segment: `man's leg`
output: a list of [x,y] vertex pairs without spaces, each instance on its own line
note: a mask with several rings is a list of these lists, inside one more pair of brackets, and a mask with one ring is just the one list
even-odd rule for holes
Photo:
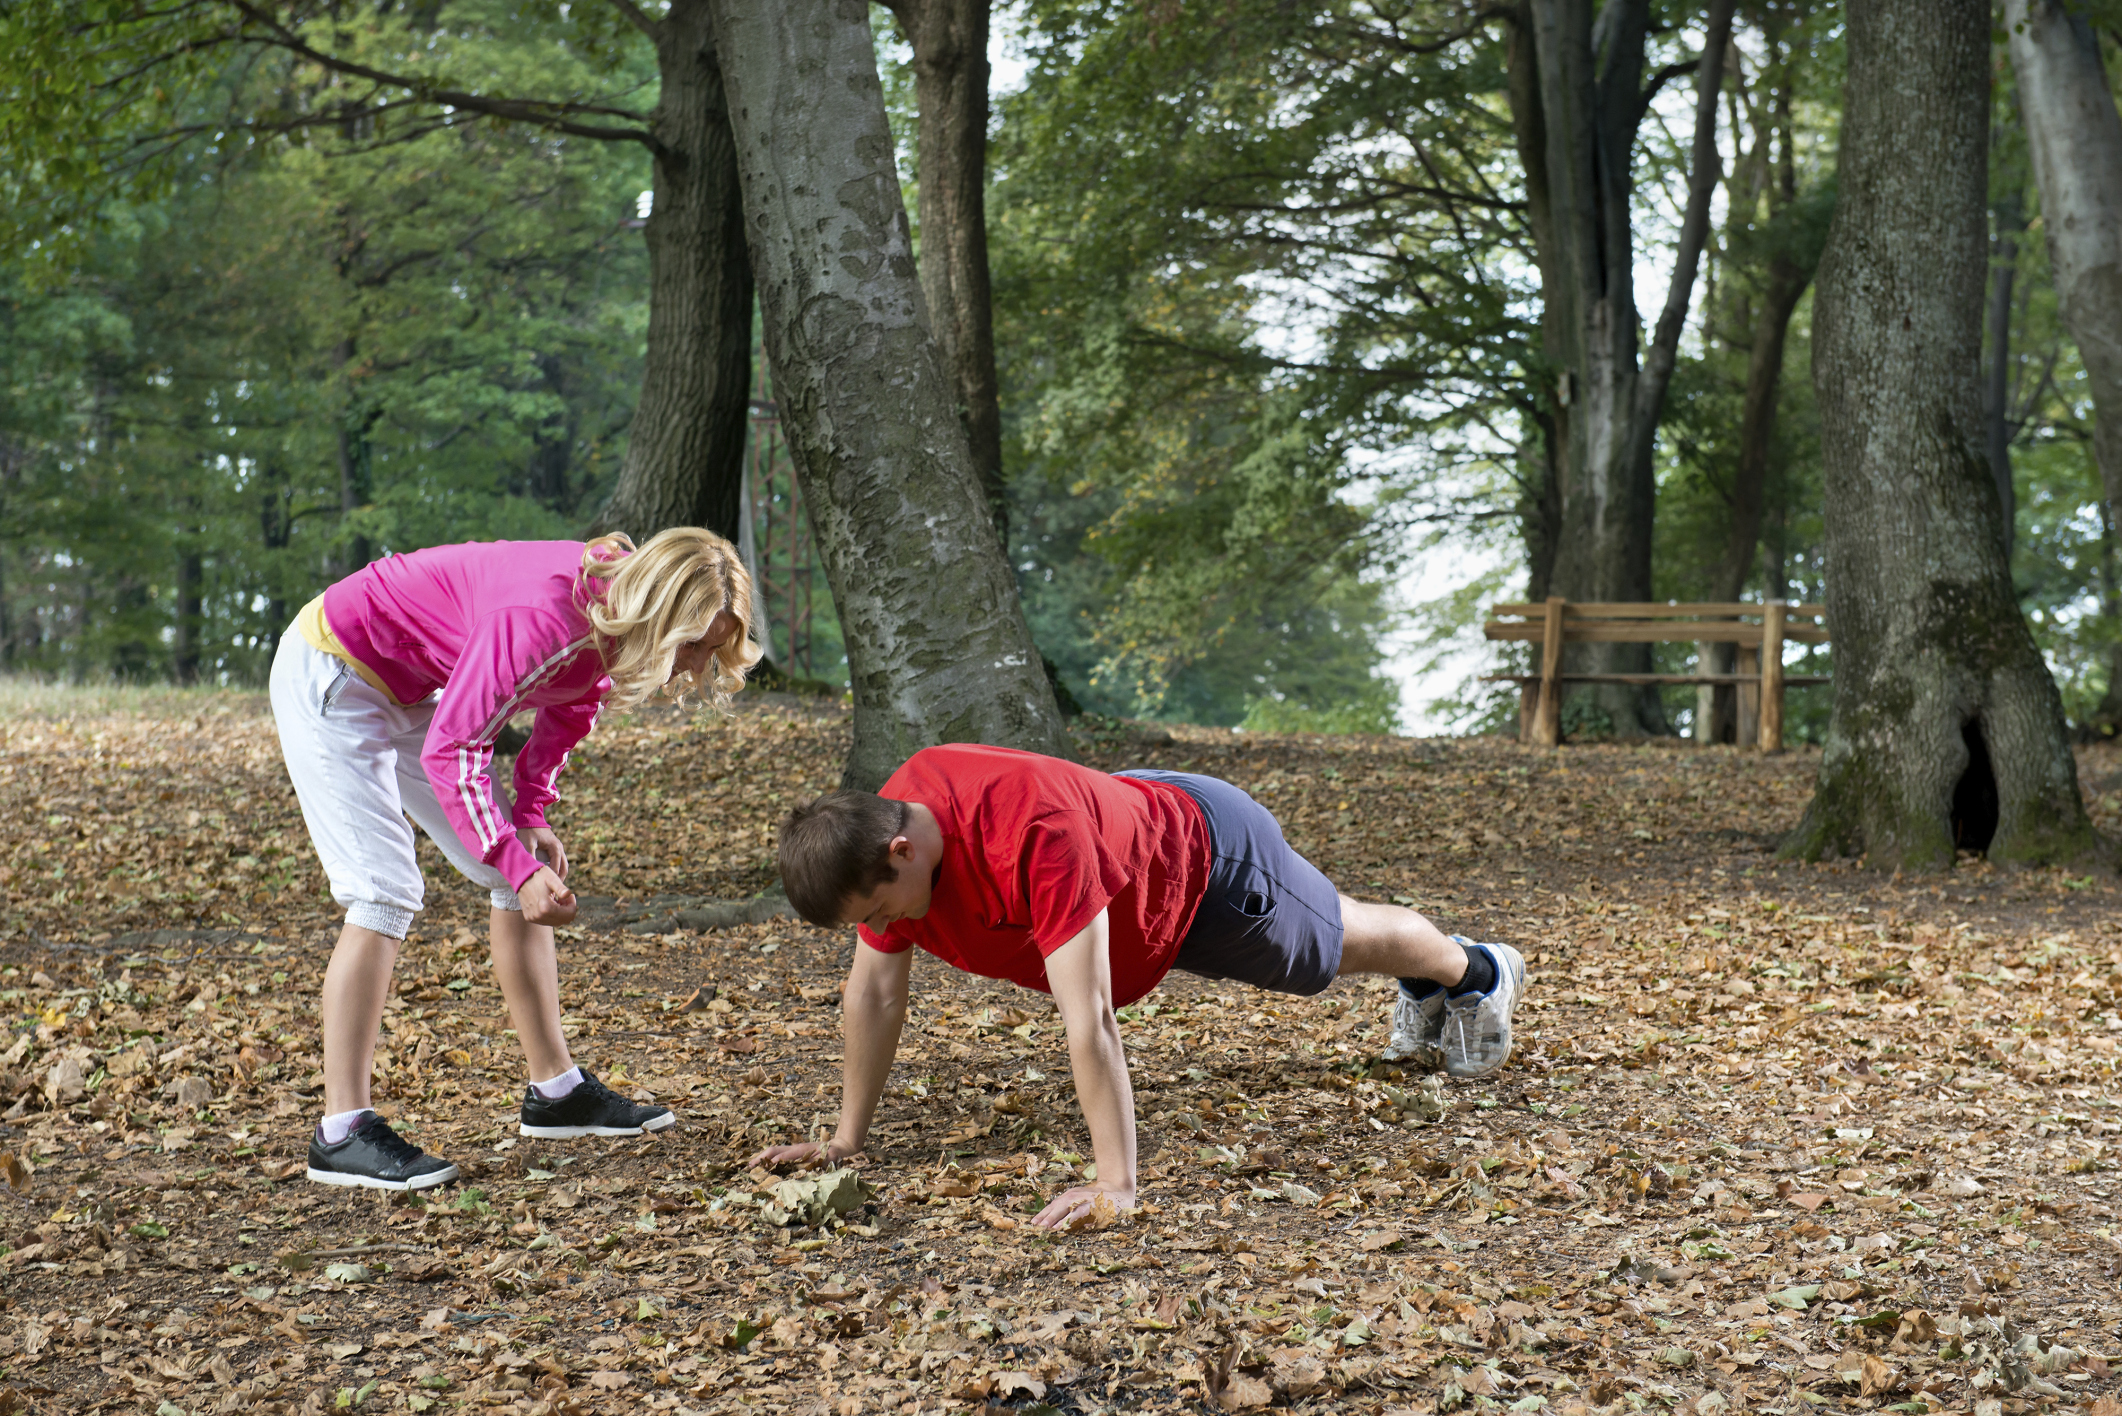
[[1469,970],[1470,952],[1416,911],[1396,905],[1361,902],[1343,894],[1339,896],[1344,930],[1342,953],[1337,975],[1387,975],[1406,982],[1418,981],[1448,988],[1459,985]]
[[1345,933],[1339,974],[1390,975],[1400,982],[1385,1059],[1445,1068],[1461,1078],[1483,1076],[1501,1066],[1510,1051],[1510,1014],[1524,981],[1524,963],[1516,950],[1505,944],[1475,944],[1444,934],[1419,913],[1402,907],[1361,902],[1340,896]]
[[1211,868],[1194,920],[1173,964],[1177,969],[1301,996],[1322,992],[1343,974],[1380,974],[1400,979],[1386,1058],[1443,1067],[1459,1078],[1483,1077],[1502,1065],[1510,1051],[1510,1014],[1524,981],[1524,961],[1508,944],[1479,945],[1444,935],[1416,911],[1356,901],[1339,892],[1321,871],[1289,846],[1271,812],[1241,789],[1215,778],[1137,768],[1121,774],[1177,785],[1200,806],[1211,841]]
[[[1338,975],[1387,975],[1399,981],[1384,1060],[1462,1071],[1468,1064],[1462,1047],[1453,1052],[1445,1046],[1453,1008],[1478,1010],[1497,987],[1499,959],[1507,969],[1513,965],[1498,952],[1509,946],[1476,946],[1444,933],[1419,912],[1394,905],[1367,903],[1339,896],[1345,933]],[[1493,1019],[1487,1019],[1471,1038],[1494,1030]],[[1507,999],[1504,1048],[1507,1052]]]

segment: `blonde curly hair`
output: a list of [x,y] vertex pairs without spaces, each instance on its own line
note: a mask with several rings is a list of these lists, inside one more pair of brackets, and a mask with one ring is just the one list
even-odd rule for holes
[[[681,700],[688,692],[700,692],[715,708],[724,710],[763,651],[752,640],[753,586],[736,548],[719,536],[700,528],[680,527],[659,531],[637,550],[629,537],[616,532],[587,542],[581,566],[586,602],[584,607],[613,687],[605,706],[620,712],[661,691]],[[670,683],[675,656],[682,647],[705,636],[718,613],[726,610],[738,621],[738,631],[712,654],[710,682],[688,674],[684,683]]]

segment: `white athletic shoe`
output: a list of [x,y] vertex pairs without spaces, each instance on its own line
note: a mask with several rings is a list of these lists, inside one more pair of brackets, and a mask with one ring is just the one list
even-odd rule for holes
[[1472,1079],[1487,1076],[1503,1066],[1512,1051],[1511,1016],[1527,979],[1523,956],[1508,944],[1486,943],[1470,946],[1488,951],[1495,965],[1496,981],[1488,993],[1443,998],[1441,1040],[1446,1071],[1455,1078]]
[[[1389,1043],[1380,1055],[1381,1060],[1392,1063],[1403,1063],[1434,1072],[1446,1066],[1442,1043],[1445,1012],[1445,991],[1440,985],[1422,997],[1411,996],[1404,987],[1396,991]],[[1477,947],[1472,941],[1457,935],[1449,937],[1466,949]]]

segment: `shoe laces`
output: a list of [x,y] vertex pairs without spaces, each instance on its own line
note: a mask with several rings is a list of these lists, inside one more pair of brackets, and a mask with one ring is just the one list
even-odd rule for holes
[[421,1148],[401,1136],[380,1117],[372,1117],[361,1130],[384,1159],[394,1164],[404,1164],[423,1155]]
[[1447,1010],[1446,1027],[1456,1029],[1458,1049],[1462,1056],[1469,1057],[1473,1056],[1472,1039],[1468,1027],[1478,1016],[1478,1008],[1452,1008]]
[[576,1090],[585,1093],[585,1099],[593,1101],[622,1100],[595,1075],[585,1070]]

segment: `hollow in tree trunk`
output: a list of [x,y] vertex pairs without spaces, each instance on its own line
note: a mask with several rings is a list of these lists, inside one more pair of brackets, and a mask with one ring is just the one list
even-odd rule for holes
[[1850,0],[1838,205],[1821,263],[1814,309],[1814,367],[1824,449],[1828,618],[1834,635],[1833,711],[1814,798],[1783,850],[1795,856],[1855,855],[1880,868],[1946,869],[1959,847],[1987,850],[1992,859],[2031,864],[2103,853],[2085,814],[2056,689],[2012,593],[1994,484],[1985,458],[1978,375],[1986,253],[1989,8],[1986,0]]
[[646,231],[650,273],[650,310],[643,381],[618,482],[593,523],[596,531],[623,531],[638,541],[669,526],[696,525],[736,540],[751,373],[753,280],[744,240],[743,213],[724,84],[705,0],[675,0],[661,19],[638,21],[655,46],[662,91],[650,125],[656,185]]
[[1066,755],[1061,721],[991,520],[949,378],[926,322],[866,8],[843,0],[793,0],[770,6],[711,0],[737,150],[748,235],[780,410],[844,632],[855,708],[854,739],[843,778],[848,786],[873,789],[913,751],[940,742],[982,742]]

